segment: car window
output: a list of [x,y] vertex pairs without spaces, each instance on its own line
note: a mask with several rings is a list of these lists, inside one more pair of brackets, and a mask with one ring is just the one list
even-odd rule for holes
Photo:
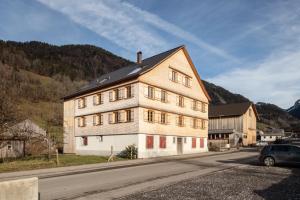
[[290,148],[289,146],[279,145],[277,146],[272,146],[272,151],[277,152],[287,152],[291,149]]
[[291,151],[293,152],[300,153],[300,147],[291,146]]

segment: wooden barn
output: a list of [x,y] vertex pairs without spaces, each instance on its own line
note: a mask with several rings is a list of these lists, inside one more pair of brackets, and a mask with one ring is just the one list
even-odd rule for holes
[[208,135],[210,143],[218,143],[223,145],[226,144],[230,144],[230,146],[236,146],[240,140],[243,146],[254,145],[256,142],[256,123],[258,116],[255,106],[252,102],[244,102],[246,103],[241,103],[218,105],[213,105],[209,106],[209,131]]

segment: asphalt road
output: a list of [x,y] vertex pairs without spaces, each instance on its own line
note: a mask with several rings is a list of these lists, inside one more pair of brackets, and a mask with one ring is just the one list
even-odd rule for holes
[[39,189],[42,199],[109,199],[118,198],[141,192],[149,191],[161,188],[166,186],[172,184],[217,172],[230,169],[234,169],[235,167],[242,166],[246,163],[256,163],[258,153],[254,151],[242,151],[240,152],[199,158],[171,161],[147,165],[111,170],[80,174],[42,179],[39,180]]

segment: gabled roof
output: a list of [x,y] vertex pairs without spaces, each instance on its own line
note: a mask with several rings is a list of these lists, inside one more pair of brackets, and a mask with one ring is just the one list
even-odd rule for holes
[[187,57],[192,67],[194,72],[196,72],[196,76],[206,96],[210,101],[210,98],[192,62],[186,50],[184,45],[180,46],[164,52],[145,59],[139,64],[138,63],[134,63],[128,66],[119,69],[109,73],[105,74],[94,80],[74,93],[68,95],[63,97],[64,101],[65,100],[81,95],[101,89],[123,82],[132,80],[137,78],[141,75],[151,70],[181,49],[183,49],[185,54]]
[[258,120],[258,115],[254,104],[251,102],[245,102],[243,103],[226,104],[220,105],[209,105],[209,118],[226,117],[240,116],[246,113],[250,106],[252,106],[252,108]]

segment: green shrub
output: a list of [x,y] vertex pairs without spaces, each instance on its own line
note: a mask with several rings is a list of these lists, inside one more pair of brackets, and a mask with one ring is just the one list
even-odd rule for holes
[[123,158],[134,159],[136,159],[137,158],[138,150],[135,144],[131,144],[133,145],[128,145],[123,151],[119,153],[119,156]]

